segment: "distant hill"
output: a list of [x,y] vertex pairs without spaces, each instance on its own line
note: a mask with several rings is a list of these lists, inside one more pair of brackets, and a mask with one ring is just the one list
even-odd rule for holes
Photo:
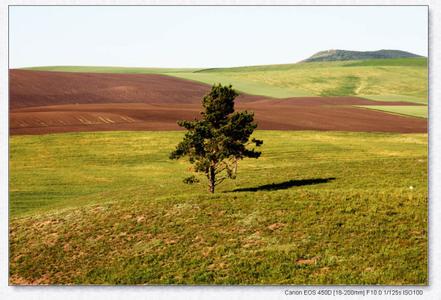
[[359,51],[337,50],[327,50],[325,51],[321,51],[315,54],[303,61],[304,62],[310,62],[333,61],[358,60],[377,59],[403,58],[408,58],[423,57],[409,52],[398,50],[389,50],[367,51]]

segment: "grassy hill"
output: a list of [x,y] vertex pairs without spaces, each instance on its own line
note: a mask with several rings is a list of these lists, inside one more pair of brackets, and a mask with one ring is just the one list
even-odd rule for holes
[[330,61],[360,60],[377,59],[393,59],[408,58],[423,57],[409,52],[397,50],[389,50],[367,51],[360,51],[338,50],[327,50],[325,51],[321,51],[313,55],[304,61],[305,62]]
[[167,69],[104,67],[44,67],[31,69],[59,71],[92,72],[145,73],[157,73],[211,84],[216,83],[231,84],[237,89],[247,93],[278,98],[283,98],[301,96],[360,96],[375,100],[404,101],[422,103],[427,103],[428,84],[427,59],[423,57],[415,58],[381,59],[353,61],[321,62],[229,68],[195,69]]
[[217,82],[230,83],[239,89],[247,92],[279,98],[310,95],[315,96],[347,96],[352,95],[375,99],[378,96],[382,96],[384,100],[393,100],[398,99],[412,102],[427,103],[427,60],[423,58],[409,58],[407,59],[393,59],[358,61],[302,63],[289,65],[279,65],[267,66],[201,70],[190,73],[169,73],[175,76],[210,83]]
[[423,118],[428,118],[428,111],[427,106],[380,106],[373,105],[369,106],[359,106],[368,109],[383,111],[387,112],[392,113],[409,116],[413,116]]
[[181,182],[188,174],[188,162],[169,160],[167,156],[182,136],[184,132],[115,132],[60,134],[36,136],[12,136],[10,142],[10,283],[143,284],[147,283],[292,284],[427,284],[427,134],[398,134],[318,132],[256,131],[256,137],[264,140],[262,157],[258,160],[248,159],[240,162],[238,179],[219,186],[219,193],[209,195],[204,184],[189,186]]

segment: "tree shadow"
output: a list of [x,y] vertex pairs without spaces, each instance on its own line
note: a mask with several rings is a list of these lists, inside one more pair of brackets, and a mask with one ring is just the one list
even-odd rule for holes
[[331,177],[329,178],[318,178],[312,179],[294,180],[284,181],[286,182],[268,184],[255,187],[243,188],[236,189],[231,192],[245,192],[268,191],[272,191],[286,189],[297,186],[302,186],[318,184],[322,183],[326,183],[336,179],[335,177]]

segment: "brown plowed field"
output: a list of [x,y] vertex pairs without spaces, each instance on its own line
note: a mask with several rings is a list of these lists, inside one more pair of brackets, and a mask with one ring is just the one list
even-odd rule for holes
[[[10,134],[38,134],[85,131],[134,130],[176,130],[181,128],[175,122],[181,119],[193,119],[199,116],[201,98],[208,92],[210,86],[194,82],[161,75],[129,74],[115,74],[48,72],[16,70],[10,70]],[[259,96],[243,95],[238,98],[237,109],[254,111],[260,129],[293,130],[326,130],[396,132],[427,132],[427,120],[418,118],[401,116],[352,106],[350,105],[410,105],[405,102],[379,102],[356,97],[309,97],[282,99],[269,99]]]
[[[202,98],[210,88],[209,85],[163,75],[151,74],[124,74],[57,72],[21,70],[9,70],[10,88],[10,109],[39,106],[69,104],[129,103],[168,104],[199,104]],[[253,101],[265,98],[259,96],[243,95],[238,98],[242,101]]]

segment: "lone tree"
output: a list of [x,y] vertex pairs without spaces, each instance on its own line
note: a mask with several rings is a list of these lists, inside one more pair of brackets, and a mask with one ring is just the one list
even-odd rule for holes
[[[255,139],[249,140],[252,133],[257,126],[254,122],[254,114],[246,111],[242,112],[234,112],[234,101],[238,94],[231,86],[223,86],[220,84],[212,86],[211,91],[203,98],[202,103],[204,110],[201,114],[201,119],[192,121],[178,121],[178,125],[188,130],[183,139],[177,146],[175,150],[170,154],[170,159],[178,159],[187,155],[189,160],[194,166],[194,172],[204,172],[209,182],[209,192],[214,193],[215,187],[223,181],[228,178],[234,179],[236,177],[238,160],[245,158],[243,157],[257,158],[262,154],[254,149],[247,149],[248,145],[253,144],[258,147],[263,144],[263,141]],[[193,183],[198,181],[194,175],[185,179],[184,182],[189,183]]]

